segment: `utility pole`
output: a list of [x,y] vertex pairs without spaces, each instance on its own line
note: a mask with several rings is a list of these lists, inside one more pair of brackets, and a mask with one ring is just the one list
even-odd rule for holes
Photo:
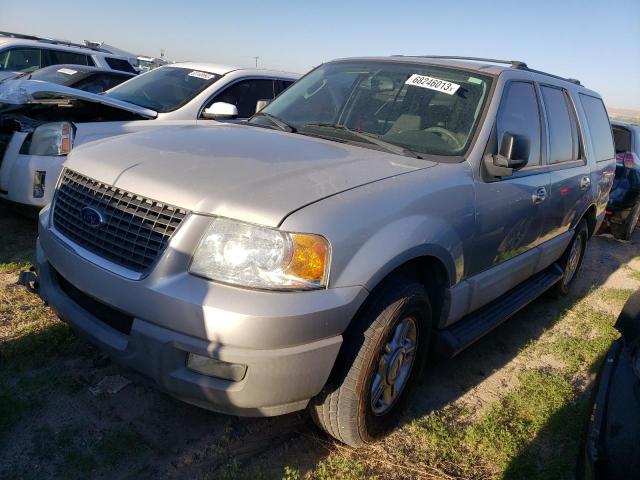
[[255,68],[258,68],[258,62],[259,56],[255,56],[253,57],[255,60]]

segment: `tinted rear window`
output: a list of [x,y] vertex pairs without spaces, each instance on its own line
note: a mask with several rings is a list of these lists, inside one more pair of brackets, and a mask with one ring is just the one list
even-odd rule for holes
[[110,57],[105,57],[106,62],[112,69],[126,72],[131,73],[136,73],[136,71],[133,67],[127,60]]
[[610,160],[615,157],[612,131],[607,113],[603,103],[599,98],[594,97],[583,94],[580,94],[580,100],[586,115],[587,122],[596,161]]
[[613,126],[613,131],[615,146],[615,153],[625,153],[631,150],[631,132],[624,128]]
[[69,51],[49,50],[47,52],[49,59],[47,63],[52,65],[63,64],[71,64],[86,65],[90,65],[88,55],[83,54]]

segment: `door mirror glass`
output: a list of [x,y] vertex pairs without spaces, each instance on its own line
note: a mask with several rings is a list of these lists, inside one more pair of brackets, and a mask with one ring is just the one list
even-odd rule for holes
[[509,132],[504,132],[500,143],[499,152],[497,156],[502,159],[506,165],[500,165],[515,169],[521,168],[525,166],[529,157],[530,147],[530,141],[525,135],[515,135]]
[[256,113],[258,112],[267,106],[271,101],[272,100],[266,99],[261,99],[256,102]]
[[238,110],[236,106],[232,104],[223,102],[215,102],[210,106],[205,109],[202,113],[202,118],[209,119],[234,119],[238,117]]

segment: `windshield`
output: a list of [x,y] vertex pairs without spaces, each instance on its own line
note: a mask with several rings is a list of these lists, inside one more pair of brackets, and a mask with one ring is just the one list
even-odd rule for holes
[[44,68],[30,73],[24,74],[22,78],[33,80],[37,80],[50,82],[58,84],[67,85],[87,75],[87,73],[83,71],[79,71],[73,68],[73,66],[60,66],[58,65]]
[[160,67],[138,76],[108,91],[104,95],[151,109],[160,113],[168,112],[178,109],[187,103],[209,86],[219,79],[220,75],[202,71],[178,67]]
[[[413,152],[450,156],[463,154],[471,141],[484,105],[491,83],[490,77],[449,68],[420,64],[374,61],[328,63],[321,66],[293,85],[261,112],[277,118],[302,134],[315,134],[344,141],[347,138],[365,143],[363,132],[374,139],[402,147]],[[254,117],[251,122],[264,123],[268,120],[264,117]],[[379,142],[371,142],[366,146],[377,148]]]

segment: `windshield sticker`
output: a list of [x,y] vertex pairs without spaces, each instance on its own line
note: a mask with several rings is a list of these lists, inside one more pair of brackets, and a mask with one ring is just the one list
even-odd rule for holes
[[478,78],[474,77],[469,77],[468,79],[469,83],[478,84],[482,84],[482,80]]
[[77,71],[72,69],[66,68],[61,68],[57,70],[57,72],[68,75],[73,75],[77,73]]
[[188,76],[192,77],[201,78],[199,79],[209,80],[214,77],[214,74],[206,73],[208,72],[196,71],[194,70],[189,73]]
[[447,81],[423,75],[413,74],[405,83],[405,84],[438,91],[449,95],[453,95],[461,85]]

